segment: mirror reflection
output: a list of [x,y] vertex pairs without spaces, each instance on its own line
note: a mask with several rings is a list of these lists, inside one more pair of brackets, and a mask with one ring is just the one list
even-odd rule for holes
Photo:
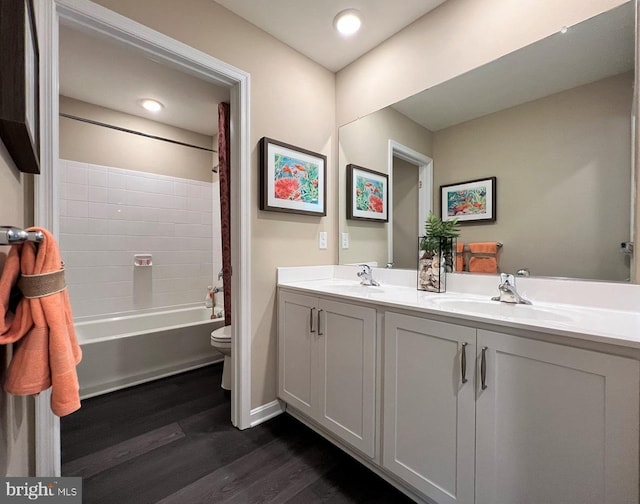
[[[632,163],[632,110],[634,75],[634,2],[629,2],[458,77],[339,128],[340,203],[340,264],[375,261],[380,267],[392,262],[394,267],[417,268],[417,236],[424,233],[424,223],[430,209],[440,216],[440,186],[496,176],[496,222],[462,223],[460,243],[502,242],[498,255],[500,271],[513,273],[526,267],[533,275],[623,281],[630,277],[630,257],[622,250],[621,243],[631,241]],[[389,223],[346,220],[346,167],[350,163],[389,175]]]

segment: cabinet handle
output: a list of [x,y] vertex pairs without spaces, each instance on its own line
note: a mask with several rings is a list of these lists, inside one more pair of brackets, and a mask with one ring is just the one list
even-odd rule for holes
[[461,357],[461,380],[463,384],[468,382],[466,381],[468,381],[466,377],[466,348],[468,344],[466,342],[462,344]]
[[481,389],[484,390],[487,388],[486,379],[486,350],[489,348],[485,346],[485,347],[482,348],[481,361]]
[[314,317],[315,319],[314,313],[316,309],[317,308],[312,307],[311,309],[310,307],[310,333],[315,333],[314,324]]
[[323,311],[321,308],[318,312],[318,335],[320,336],[324,335],[324,334],[321,329],[321,316],[323,312]]

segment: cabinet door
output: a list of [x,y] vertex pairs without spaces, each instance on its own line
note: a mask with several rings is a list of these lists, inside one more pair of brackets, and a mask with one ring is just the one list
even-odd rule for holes
[[278,312],[278,393],[280,398],[302,412],[311,416],[316,408],[317,402],[313,381],[313,376],[317,366],[314,346],[317,335],[317,298],[281,291],[279,295]]
[[319,415],[318,420],[323,426],[354,447],[370,457],[374,457],[375,435],[375,369],[376,313],[374,309],[320,299],[319,304],[318,345],[319,373]]
[[[391,471],[439,504],[458,503],[474,503],[474,428],[475,424],[473,379],[475,350],[475,329],[387,312],[385,316],[383,465]],[[462,381],[462,350],[466,355],[466,383]]]
[[639,363],[634,360],[482,330],[478,330],[478,363],[480,367],[484,348],[486,367],[486,388],[482,389],[480,379],[476,407],[477,421],[476,504],[551,503],[574,504],[625,504],[638,502],[638,433]]

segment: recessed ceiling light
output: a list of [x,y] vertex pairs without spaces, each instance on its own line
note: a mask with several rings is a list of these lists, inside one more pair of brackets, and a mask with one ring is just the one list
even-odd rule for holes
[[153,112],[159,112],[163,107],[162,103],[156,100],[152,99],[145,99],[141,100],[141,106],[147,110]]
[[568,28],[567,26],[563,26],[560,31],[560,33],[565,34],[568,32]]
[[334,19],[334,26],[340,34],[347,36],[355,34],[361,28],[361,21],[359,12],[354,9],[348,9],[339,13]]

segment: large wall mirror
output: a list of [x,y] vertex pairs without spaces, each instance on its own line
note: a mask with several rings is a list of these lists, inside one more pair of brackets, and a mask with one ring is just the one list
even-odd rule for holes
[[[382,266],[392,262],[394,267],[415,269],[417,261],[417,236],[424,231],[424,220],[429,209],[440,215],[440,186],[496,176],[497,219],[493,222],[462,225],[460,240],[465,243],[495,241],[503,244],[499,254],[500,270],[508,273],[527,267],[532,275],[618,281],[629,281],[631,257],[621,250],[621,243],[632,241],[632,112],[634,77],[634,2],[629,2],[523,48],[490,63],[339,128],[340,198],[339,255],[341,264],[375,261]],[[348,220],[346,216],[346,164],[353,164],[389,175],[389,223]]]

